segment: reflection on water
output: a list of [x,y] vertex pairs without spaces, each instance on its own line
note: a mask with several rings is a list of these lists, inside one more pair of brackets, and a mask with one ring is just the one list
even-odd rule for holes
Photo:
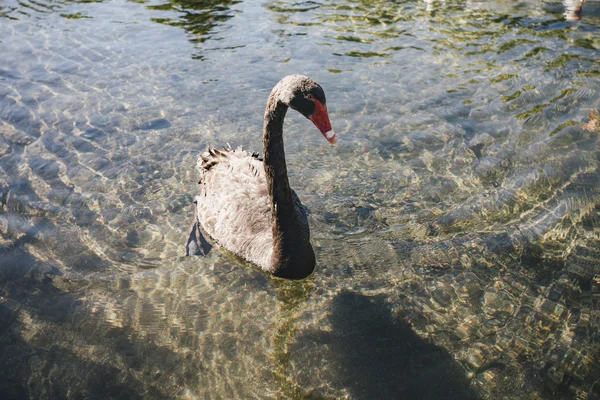
[[[156,5],[152,4],[147,6],[148,10],[165,11],[171,11],[174,17],[161,17],[151,18],[152,21],[176,27],[182,27],[191,37],[192,42],[202,43],[209,39],[216,40],[221,39],[217,36],[214,36],[217,28],[224,30],[229,27],[223,24],[234,16],[230,8],[242,0],[224,1],[205,1],[172,1]],[[197,59],[203,59],[203,55],[193,55]]]
[[[586,0],[579,10],[568,2],[404,1],[265,2],[59,2],[3,0],[0,4],[0,199],[0,391],[8,398],[340,398],[357,399],[386,398],[595,398],[600,396],[598,331],[600,251],[599,135],[599,2]],[[318,266],[316,274],[304,282],[277,281],[236,263],[214,250],[207,258],[182,258],[196,184],[194,162],[204,143],[228,143],[260,150],[263,106],[273,84],[288,73],[306,73],[321,83],[327,92],[331,118],[342,140],[331,147],[293,112],[286,121],[286,152],[292,185],[308,208]]]

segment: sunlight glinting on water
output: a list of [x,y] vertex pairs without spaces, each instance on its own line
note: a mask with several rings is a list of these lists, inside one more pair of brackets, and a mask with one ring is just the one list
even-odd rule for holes
[[[94,2],[2,0],[0,4],[0,174],[0,390],[9,398],[145,398],[334,399],[443,398],[593,399],[600,396],[597,298],[600,291],[600,198],[598,121],[599,91],[600,7],[598,1],[346,1],[132,1]],[[260,150],[265,100],[276,81],[292,72],[310,76],[323,85],[333,127],[341,141],[331,147],[304,117],[288,111],[284,132],[290,184],[308,208],[317,271],[300,283],[272,279],[216,249],[206,257],[183,257],[197,187],[196,158],[207,143]]]

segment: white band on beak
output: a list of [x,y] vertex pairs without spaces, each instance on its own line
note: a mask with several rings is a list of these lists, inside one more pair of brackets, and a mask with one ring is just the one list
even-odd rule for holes
[[330,139],[336,135],[334,131],[332,130],[329,131],[325,133],[325,137],[328,139]]

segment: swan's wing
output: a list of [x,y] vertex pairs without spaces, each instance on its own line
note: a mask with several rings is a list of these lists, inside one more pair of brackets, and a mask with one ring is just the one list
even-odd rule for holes
[[269,271],[272,252],[272,233],[271,214],[263,163],[256,155],[239,149],[216,150],[211,148],[198,159],[198,169],[200,173],[200,193],[196,198],[198,220],[205,232],[220,245],[239,256],[255,264],[264,270]]

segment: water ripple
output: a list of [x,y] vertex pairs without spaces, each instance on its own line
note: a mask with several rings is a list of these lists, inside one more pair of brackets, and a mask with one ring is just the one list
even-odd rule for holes
[[[380,396],[459,393],[460,398],[592,398],[598,390],[597,297],[600,292],[598,134],[593,110],[598,110],[598,2],[586,1],[579,11],[571,2],[387,1],[203,1],[92,2],[4,0],[0,13],[0,158],[0,338],[7,343],[0,391],[16,398],[66,396],[114,398],[369,398]],[[286,155],[291,184],[310,210],[312,240],[318,260],[317,274],[302,283],[275,281],[215,250],[207,258],[182,258],[197,183],[194,160],[205,144],[239,144],[252,151],[260,150],[264,103],[274,82],[293,71],[315,77],[326,89],[332,122],[341,139],[337,146],[328,146],[303,118],[290,112],[286,124]]]

